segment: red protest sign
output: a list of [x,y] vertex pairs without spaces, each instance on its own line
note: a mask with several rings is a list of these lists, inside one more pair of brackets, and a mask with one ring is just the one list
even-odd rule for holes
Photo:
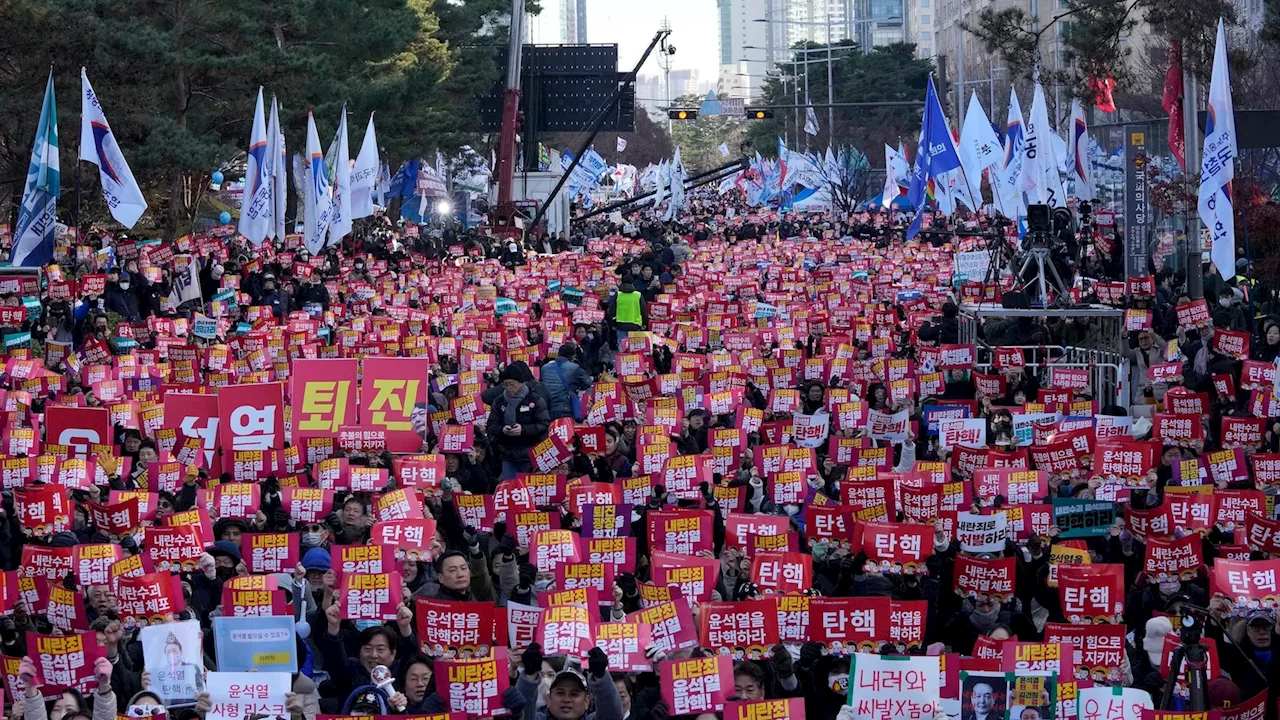
[[300,524],[321,522],[332,510],[334,499],[334,491],[325,489],[294,487],[283,487],[282,491],[282,506],[292,520]]
[[250,573],[292,573],[300,560],[299,534],[295,533],[247,533],[242,536],[241,543],[242,557]]
[[99,644],[95,633],[88,632],[80,634],[61,636],[42,635],[28,632],[26,636],[27,654],[34,661],[36,673],[35,684],[44,686],[44,690],[67,688],[75,688],[84,693],[89,693],[96,684],[93,671],[96,660],[105,656],[105,649]]
[[867,572],[919,574],[927,574],[925,561],[932,552],[934,530],[931,525],[869,522],[863,525],[863,549],[868,559],[866,567]]
[[1058,590],[1064,613],[1072,623],[1088,623],[1119,622],[1123,611],[1124,595],[1123,567],[1119,565],[1101,564],[1059,564],[1057,571]]
[[764,657],[779,640],[777,603],[771,599],[735,602],[718,602],[704,603],[700,610],[700,645],[721,654],[741,658],[759,659]]
[[436,520],[422,520],[399,520],[379,522],[375,523],[371,530],[371,542],[394,547],[396,560],[431,561],[431,543],[435,535]]
[[[646,651],[652,645],[652,634],[650,626],[635,622],[600,622],[592,624],[592,632],[595,646],[603,650],[608,657],[608,665],[612,672],[644,672],[653,671],[652,663],[646,655]],[[585,666],[585,655],[582,662]]]
[[713,511],[682,509],[672,509],[660,511],[652,511],[647,514],[650,547],[682,555],[693,555],[705,550],[710,551],[713,546]]
[[1071,623],[1047,623],[1044,631],[1045,643],[1067,643],[1073,648],[1074,678],[1081,680],[1090,679],[1107,682],[1119,681],[1122,677],[1122,666],[1125,650],[1125,626],[1121,624],[1088,625]]
[[394,453],[416,452],[421,446],[427,430],[426,422],[427,378],[430,374],[429,360],[425,358],[400,358],[366,357],[363,361],[363,375],[360,394],[361,400],[360,425],[385,430],[387,439],[387,449]]
[[723,716],[725,720],[805,720],[804,698],[788,698],[782,699],[751,701],[735,701],[726,703]]
[[249,589],[236,588],[228,584],[223,586],[222,601],[224,609],[229,615],[237,617],[262,617],[288,614],[284,591],[257,588]]
[[468,714],[475,717],[490,717],[509,713],[502,706],[501,700],[509,685],[508,661],[505,648],[496,648],[490,658],[472,660],[440,660],[436,666],[436,683],[437,691],[451,712]]
[[20,568],[26,577],[41,578],[50,582],[62,582],[65,577],[73,571],[74,565],[75,547],[56,547],[29,545],[23,545]]
[[199,558],[205,546],[199,527],[188,526],[162,527],[149,526],[145,528],[144,542],[156,570],[163,571],[177,571],[188,572],[195,569]]
[[767,594],[784,594],[799,593],[811,587],[813,579],[812,555],[796,552],[769,552],[756,552],[752,563],[751,572],[752,580]]
[[1275,607],[1280,600],[1280,559],[1252,561],[1236,561],[1219,558],[1211,568],[1212,585],[1214,590],[1227,596],[1241,612],[1260,607]]
[[69,529],[71,525],[71,511],[67,488],[58,486],[43,486],[39,487],[21,488],[14,491],[15,507],[21,528],[30,535],[37,537],[45,537]]
[[884,597],[830,598],[818,597],[810,599],[808,628],[812,640],[824,644],[834,655],[847,655],[856,652],[875,652],[885,642],[890,641],[891,599]]
[[574,657],[584,656],[593,644],[591,633],[592,624],[590,610],[586,607],[575,605],[561,605],[548,607],[541,617],[535,637],[546,655],[558,655],[562,654]]
[[496,639],[496,614],[498,610],[492,603],[452,601],[416,598],[416,619],[418,635],[424,653],[435,658],[456,657],[484,657],[490,654]]
[[733,694],[733,661],[729,656],[723,656],[664,662],[659,666],[661,696],[673,715],[697,714],[704,712],[717,712],[722,710],[728,697]]
[[1194,578],[1203,562],[1201,537],[1197,532],[1178,539],[1168,539],[1151,537],[1147,539],[1144,569],[1150,582],[1162,582],[1175,579],[1188,580]]
[[1015,584],[1015,558],[997,558],[987,559],[961,554],[956,557],[954,571],[954,590],[962,596],[975,597],[989,596],[1002,602],[1013,595]]
[[108,584],[111,578],[111,565],[123,558],[123,550],[120,545],[111,543],[96,543],[75,546],[74,567],[77,583],[82,587]]
[[668,601],[652,604],[628,616],[628,620],[651,625],[653,645],[668,654],[676,650],[697,646],[697,639],[689,604],[682,599],[675,601]]
[[402,599],[401,585],[403,581],[399,572],[386,572],[376,574],[348,573],[343,575],[341,586],[341,597],[343,616],[348,619],[357,620],[395,620],[398,608]]
[[116,591],[120,607],[119,614],[127,628],[159,622],[172,621],[178,612],[185,607],[180,576],[166,571],[161,571],[135,576],[116,577]]

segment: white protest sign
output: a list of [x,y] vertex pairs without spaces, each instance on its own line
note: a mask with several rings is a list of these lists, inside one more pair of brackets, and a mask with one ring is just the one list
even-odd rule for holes
[[889,414],[869,409],[867,423],[868,431],[867,435],[869,438],[901,442],[905,441],[909,433],[910,421],[910,414],[908,410],[902,410],[896,413]]
[[800,413],[793,416],[792,442],[801,447],[808,448],[817,448],[822,446],[826,441],[830,433],[830,415],[824,411],[819,411],[811,415]]
[[953,279],[962,282],[969,280],[976,280],[980,281],[986,277],[991,261],[990,251],[977,251],[958,253],[954,256],[955,268]]
[[194,705],[198,694],[204,691],[204,671],[199,621],[183,621],[142,627],[140,638],[144,654],[144,667],[151,675],[151,689],[157,692],[167,708]]
[[1114,687],[1079,688],[1077,703],[1079,717],[1087,717],[1093,720],[1142,720],[1144,710],[1153,710],[1154,706],[1150,695],[1147,691],[1134,688]]
[[251,716],[265,716],[264,720],[289,720],[290,715],[286,708],[286,694],[291,691],[292,682],[290,673],[226,672],[209,672],[207,678],[207,687],[211,704],[206,720],[242,720]]
[[860,718],[876,718],[880,720],[915,720],[919,718],[932,718],[941,707],[940,689],[940,658],[936,656],[884,656],[856,653],[850,658],[848,702],[854,709],[854,716]]
[[987,422],[985,418],[968,418],[964,419],[951,419],[941,420],[939,424],[939,432],[940,444],[943,449],[951,450],[958,445],[964,445],[974,447],[981,447],[987,444],[986,436]]
[[1002,552],[1005,546],[1007,531],[1007,515],[1001,512],[990,515],[980,515],[969,512],[958,512],[956,524],[956,537],[960,541],[962,550],[966,552],[981,553]]

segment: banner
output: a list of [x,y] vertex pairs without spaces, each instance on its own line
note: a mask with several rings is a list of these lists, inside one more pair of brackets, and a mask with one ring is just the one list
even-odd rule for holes
[[667,661],[660,664],[659,669],[661,696],[672,715],[682,715],[718,712],[722,710],[728,697],[734,694],[733,661],[730,657],[722,655],[715,657]]
[[1073,650],[1074,677],[1079,680],[1092,680],[1118,684],[1123,678],[1122,665],[1126,652],[1125,639],[1126,627],[1122,624],[1090,625],[1071,623],[1047,623],[1044,629],[1045,643],[1069,643]]
[[363,376],[360,392],[361,403],[360,424],[385,431],[387,436],[387,449],[393,453],[409,453],[418,451],[425,440],[429,429],[427,418],[427,383],[430,367],[428,358],[396,358],[366,357],[363,362]]
[[219,442],[224,458],[230,457],[237,451],[252,451],[283,450],[285,438],[283,387],[281,383],[262,383],[258,384],[228,385],[220,388],[217,397],[219,424]]

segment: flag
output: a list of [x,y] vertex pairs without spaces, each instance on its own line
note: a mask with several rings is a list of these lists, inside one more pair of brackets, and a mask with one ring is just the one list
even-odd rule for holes
[[1025,206],[1022,194],[1018,187],[1024,161],[1023,148],[1025,140],[1023,116],[1015,90],[1011,88],[1007,117],[1004,146],[1005,154],[1004,163],[996,175],[1001,200],[997,204],[997,208],[1009,219],[1016,220],[1025,214]]
[[550,167],[551,162],[549,152],[546,146],[541,143],[538,143],[538,157],[539,171],[547,171]]
[[1206,128],[1203,146],[1201,176],[1199,191],[1199,215],[1212,236],[1211,258],[1220,275],[1225,279],[1233,278],[1235,271],[1235,242],[1232,189],[1235,159],[1238,153],[1228,67],[1224,24],[1221,17],[1218,22],[1216,45],[1208,99]]
[[375,192],[376,196],[375,202],[378,206],[386,208],[388,202],[392,177],[390,173],[388,162],[382,161],[380,165],[379,177]]
[[616,139],[616,151],[621,152],[625,151],[627,146],[627,140],[619,136]]
[[777,190],[779,193],[786,187],[788,164],[790,160],[790,152],[787,148],[782,138],[778,136],[777,141],[777,151],[779,170],[777,177]]
[[268,169],[267,174],[273,185],[274,210],[272,214],[274,222],[273,237],[282,241],[286,238],[285,222],[288,174],[288,159],[284,134],[279,120],[277,99],[273,96],[267,133],[268,143],[272,151],[267,165]]
[[685,194],[684,186],[685,172],[681,157],[681,148],[677,146],[671,163],[668,167],[670,191],[671,197],[663,221],[670,221],[677,218],[680,210],[684,206]]
[[1171,40],[1169,49],[1170,65],[1166,73],[1162,101],[1162,107],[1169,116],[1168,147],[1182,169],[1186,171],[1184,130],[1183,125],[1184,93],[1180,43]]
[[337,151],[334,169],[333,198],[333,208],[328,237],[328,245],[337,245],[343,237],[351,233],[353,225],[351,191],[351,166],[349,153],[346,105],[344,105],[340,119],[337,135]]
[[192,255],[178,255],[173,258],[173,267],[177,270],[174,274],[170,293],[168,299],[171,304],[176,307],[187,301],[201,299],[201,290],[198,273],[199,269],[199,259]]
[[1079,100],[1074,100],[1072,107],[1072,113],[1069,157],[1071,171],[1075,186],[1075,194],[1078,199],[1091,202],[1094,198],[1092,182],[1092,174],[1088,156],[1090,142],[1085,111]]
[[267,178],[268,150],[269,146],[264,115],[263,92],[261,86],[257,94],[246,161],[245,183],[238,226],[238,231],[255,245],[260,245],[266,238],[271,236],[275,228],[273,216],[275,205],[273,195],[275,187],[274,178]]
[[1042,85],[1037,81],[1034,87],[1033,103],[1027,124],[1023,152],[1022,175],[1019,182],[1019,189],[1027,195],[1029,202],[1046,204],[1052,208],[1065,207],[1065,194],[1062,188],[1059,167],[1051,137],[1053,130],[1048,119],[1046,101]]
[[820,129],[815,111],[812,107],[806,107],[806,117],[804,129],[807,134],[813,136],[818,134]]
[[903,180],[909,179],[910,171],[905,158],[900,152],[887,144],[885,144],[886,172],[886,177],[881,196],[882,207],[887,209],[891,207],[893,200],[899,196],[900,192],[899,188]]
[[909,189],[909,199],[916,209],[915,216],[906,233],[908,241],[919,233],[923,217],[928,180],[942,177],[944,182],[953,171],[962,169],[961,162],[950,133],[930,74],[928,82],[919,143]]
[[655,172],[656,187],[653,199],[653,206],[656,208],[662,201],[664,197],[667,180],[668,170],[665,160],[661,160]]
[[727,143],[721,143],[717,148],[722,157],[729,157],[730,152]]
[[14,266],[42,266],[52,259],[56,227],[56,202],[60,193],[60,169],[59,164],[56,109],[51,70],[47,83],[32,150],[22,201],[14,234],[13,248],[10,260]]
[[381,168],[374,124],[374,116],[371,114],[363,141],[351,176],[352,218],[361,218],[373,215],[375,189]]
[[305,179],[303,183],[305,215],[304,232],[304,245],[311,254],[319,254],[325,246],[325,237],[332,219],[332,190],[325,172],[324,156],[321,150],[313,115],[308,111],[306,151],[304,170]]
[[[977,97],[976,92],[971,95],[960,137],[959,153],[971,194],[976,199],[981,198],[981,180],[983,173],[987,168],[1000,165],[1003,160],[1003,152],[998,138]],[[1000,202],[993,182],[993,193],[996,204]]]
[[85,72],[82,67],[82,123],[80,143],[80,159],[99,166],[103,194],[112,216],[125,227],[132,228],[146,209],[147,203],[124,158]]

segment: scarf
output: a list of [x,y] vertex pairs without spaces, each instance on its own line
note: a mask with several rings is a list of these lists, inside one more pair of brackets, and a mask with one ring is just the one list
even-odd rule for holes
[[529,394],[529,388],[527,384],[522,384],[520,389],[515,396],[506,396],[507,403],[504,409],[504,426],[510,426],[519,424],[516,418],[517,409],[522,400]]
[[995,626],[1001,611],[1001,607],[997,606],[991,611],[986,614],[975,609],[970,614],[970,624],[977,630],[984,635],[989,633]]

